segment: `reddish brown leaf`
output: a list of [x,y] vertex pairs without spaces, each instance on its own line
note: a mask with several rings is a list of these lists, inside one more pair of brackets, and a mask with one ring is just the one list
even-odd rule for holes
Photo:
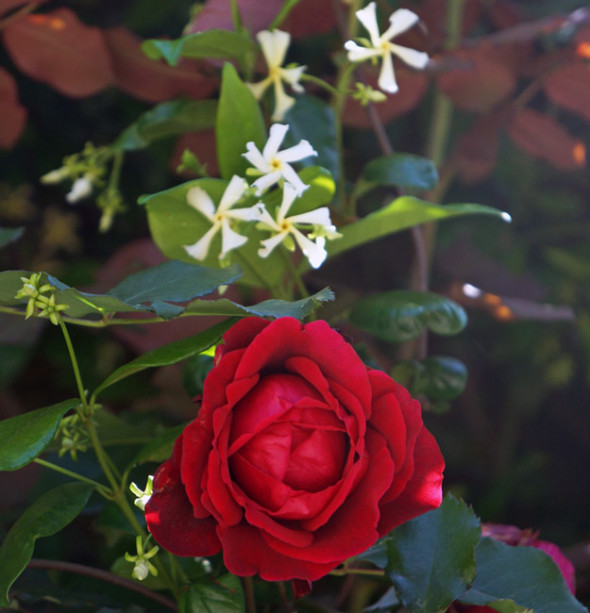
[[20,136],[25,125],[27,113],[18,100],[16,84],[11,75],[0,67],[0,148],[11,148],[16,142]]
[[491,19],[498,29],[502,29],[514,26],[523,21],[522,11],[509,0],[496,0],[489,5],[488,12]]
[[533,156],[538,157],[563,170],[571,170],[585,166],[585,146],[581,141],[573,136],[553,118],[547,115],[531,109],[524,109],[513,116],[508,126],[508,133],[515,143]]
[[487,112],[508,96],[515,89],[516,79],[513,67],[504,63],[494,56],[489,49],[478,48],[454,51],[451,55],[460,64],[458,68],[438,76],[438,83],[442,91],[450,97],[458,108],[471,111],[483,113]]
[[141,51],[141,40],[122,26],[105,31],[104,36],[112,57],[112,62],[117,85],[126,92],[136,97],[152,102],[157,102],[173,98],[179,95],[184,95],[194,98],[203,98],[209,95],[217,86],[217,80],[199,73],[197,62],[183,61],[176,67],[170,66],[162,61],[151,60]]
[[544,89],[549,98],[557,104],[590,120],[590,65],[580,62],[576,62],[565,65],[554,71],[547,77],[544,83]]
[[[329,31],[335,25],[335,19],[330,0],[301,0],[289,15],[287,19],[280,27],[284,30],[291,32],[293,36],[297,37]],[[244,24],[251,32],[255,33],[268,27],[279,12],[285,0],[237,0],[238,5]],[[233,25],[230,0],[208,0],[188,29],[188,33],[217,28],[233,30]]]
[[[393,119],[410,111],[419,103],[427,88],[428,80],[425,75],[412,72],[401,68],[396,70],[396,77],[399,87],[398,93],[387,96],[387,100],[374,106],[382,122],[387,123]],[[369,128],[371,124],[366,108],[355,100],[348,98],[345,105],[343,120],[346,125],[358,128]],[[371,78],[366,78],[366,84],[378,89],[376,76],[372,74]]]
[[4,31],[4,41],[13,61],[28,75],[50,85],[63,94],[74,97],[82,97],[95,94],[113,82],[113,75],[108,51],[100,29],[84,25],[70,9],[62,8],[43,14],[29,15],[9,25]]
[[[0,15],[7,13],[20,6],[26,4],[31,4],[30,0],[0,0]],[[47,0],[35,0],[34,4],[37,6],[41,4]]]
[[492,172],[496,163],[499,142],[498,133],[500,121],[497,116],[485,116],[474,123],[470,130],[462,135],[454,153],[454,159],[459,177],[466,183],[474,183],[482,180]]

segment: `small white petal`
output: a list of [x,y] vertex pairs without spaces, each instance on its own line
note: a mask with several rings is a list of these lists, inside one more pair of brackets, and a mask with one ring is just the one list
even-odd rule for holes
[[268,67],[273,68],[279,67],[283,64],[285,57],[291,38],[290,34],[286,32],[278,30],[270,31],[259,31],[256,37],[259,42]]
[[90,180],[84,176],[75,180],[73,184],[71,189],[66,196],[66,201],[72,204],[77,202],[89,196],[92,192],[92,184]]
[[215,210],[215,206],[209,194],[199,186],[195,186],[188,190],[187,195],[187,201],[189,205],[204,215],[213,222]]
[[232,209],[225,214],[226,217],[235,219],[243,221],[259,221],[259,216],[258,209],[255,205],[251,207]]
[[234,175],[231,179],[225,190],[218,207],[218,212],[224,212],[231,208],[243,195],[248,186],[245,180],[241,177]]
[[242,154],[253,166],[262,172],[266,173],[272,170],[268,162],[263,156],[259,150],[254,143],[251,141],[246,144],[247,152]]
[[272,117],[273,121],[283,121],[286,112],[294,105],[295,101],[293,97],[287,95],[280,80],[275,80],[274,84],[275,100],[275,108]]
[[245,83],[257,100],[260,100],[266,90],[272,82],[272,78],[268,77],[263,80],[257,83]]
[[300,232],[293,227],[292,232],[295,239],[303,253],[307,258],[313,268],[319,268],[325,260],[327,256],[327,252],[324,247],[325,243],[325,239],[321,238],[317,238],[315,242],[307,238]]
[[69,175],[67,168],[61,166],[61,168],[53,170],[47,173],[40,177],[40,181],[45,184],[51,184],[58,183],[67,178]]
[[281,231],[280,227],[272,217],[262,202],[255,206],[257,207],[260,222],[267,226],[270,229],[277,232]]
[[329,209],[326,207],[320,207],[320,208],[300,214],[289,217],[289,221],[292,223],[306,224],[317,225],[325,227],[330,231],[334,231],[335,229],[331,222]]
[[358,19],[363,25],[370,35],[371,41],[374,46],[378,46],[380,36],[377,21],[376,10],[376,6],[375,2],[370,2],[366,7],[356,12],[356,15]]
[[416,24],[419,20],[419,16],[410,10],[402,8],[397,10],[390,16],[389,20],[391,25],[389,27],[382,35],[382,40],[390,40],[408,30]]
[[267,239],[261,241],[262,247],[259,249],[258,254],[260,257],[265,258],[282,242],[287,235],[287,231],[283,231]]
[[280,221],[284,220],[292,204],[297,197],[298,193],[295,187],[288,183],[285,183],[283,190],[283,196],[281,204],[278,213],[277,219]]
[[277,153],[275,157],[280,161],[289,163],[296,162],[311,156],[317,156],[318,154],[307,140],[301,140],[297,145],[281,151]]
[[287,183],[291,185],[295,189],[297,196],[301,196],[302,194],[309,186],[304,183],[303,182],[292,167],[286,164],[282,169],[282,175]]
[[396,93],[399,89],[395,77],[391,54],[388,53],[383,56],[383,61],[378,81],[378,84],[381,89],[391,94]]
[[281,69],[280,74],[282,79],[286,82],[298,93],[305,91],[299,82],[303,74],[307,67],[305,66],[296,66],[296,67]]
[[252,185],[256,190],[256,195],[260,196],[261,194],[273,185],[278,182],[282,175],[281,171],[277,171],[273,172],[270,172],[258,178]]
[[409,48],[393,44],[390,45],[392,52],[410,66],[414,68],[421,69],[425,68],[429,61],[429,57],[427,53],[419,51]]
[[229,251],[240,247],[247,242],[247,237],[241,235],[230,228],[228,221],[224,219],[221,224],[222,234],[222,247],[218,258],[222,259]]
[[368,48],[360,46],[353,41],[347,41],[344,46],[348,53],[348,57],[349,61],[353,62],[357,62],[364,61],[373,57],[384,55],[381,49]]
[[275,157],[290,126],[282,124],[276,123],[271,126],[268,140],[264,147],[262,154],[263,158],[268,161],[274,157]]
[[201,261],[205,259],[209,251],[210,245],[213,238],[219,229],[219,224],[214,224],[196,243],[190,246],[185,246],[185,249],[188,254],[196,259]]

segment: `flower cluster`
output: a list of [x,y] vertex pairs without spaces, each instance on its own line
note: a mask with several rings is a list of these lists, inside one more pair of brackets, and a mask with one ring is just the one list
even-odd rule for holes
[[[325,241],[339,236],[331,222],[329,208],[323,207],[304,213],[288,216],[289,211],[294,202],[309,186],[304,183],[290,164],[317,154],[309,142],[303,139],[295,146],[281,150],[281,145],[289,128],[282,124],[273,124],[270,129],[270,137],[261,152],[252,141],[247,143],[247,151],[242,155],[253,165],[246,174],[257,176],[250,187],[243,177],[233,176],[223,194],[217,208],[209,194],[199,186],[192,187],[187,193],[187,202],[211,223],[210,229],[194,244],[185,246],[186,252],[192,257],[202,262],[209,253],[214,236],[221,231],[221,247],[218,259],[223,260],[229,252],[244,245],[249,238],[235,230],[237,225],[244,222],[256,222],[259,228],[272,233],[268,239],[262,240],[258,255],[263,258],[268,257],[278,245],[283,244],[291,251],[296,243],[314,268],[319,268],[327,256]],[[236,206],[253,194],[259,197],[276,184],[283,188],[282,203],[273,217],[262,200],[249,207]],[[312,230],[307,236],[302,231]]]

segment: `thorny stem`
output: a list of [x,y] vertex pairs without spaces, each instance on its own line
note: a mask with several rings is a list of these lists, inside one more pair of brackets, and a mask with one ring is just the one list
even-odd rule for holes
[[91,577],[137,592],[147,598],[159,603],[169,609],[174,611],[178,610],[176,603],[162,595],[149,589],[138,583],[103,570],[78,564],[67,562],[53,560],[35,559],[31,559],[28,564],[29,568],[52,570],[60,572],[68,572]]

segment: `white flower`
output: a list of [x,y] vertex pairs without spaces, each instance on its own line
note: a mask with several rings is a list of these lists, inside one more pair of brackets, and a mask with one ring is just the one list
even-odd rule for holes
[[68,193],[65,198],[71,205],[87,197],[92,193],[93,187],[92,182],[87,175],[85,175],[75,180],[70,191]]
[[61,168],[53,170],[47,173],[40,177],[40,181],[45,184],[54,184],[59,183],[65,179],[69,178],[70,174],[69,170],[65,167],[61,167]]
[[133,481],[130,485],[129,488],[136,497],[134,504],[143,511],[145,511],[145,506],[149,501],[153,492],[153,482],[154,476],[149,474],[145,490],[141,490]]
[[221,230],[222,242],[219,258],[222,259],[231,250],[239,247],[247,242],[247,238],[234,231],[230,226],[231,220],[253,221],[258,219],[256,207],[250,207],[231,210],[232,206],[241,199],[248,186],[244,178],[233,176],[223,194],[217,210],[210,196],[202,188],[197,186],[190,189],[187,194],[187,200],[189,204],[212,222],[212,226],[195,244],[184,247],[188,254],[198,260],[204,260],[208,253],[213,237]]
[[280,146],[289,128],[286,124],[273,124],[270,129],[270,136],[261,153],[253,142],[247,142],[247,152],[242,154],[262,175],[253,184],[258,195],[282,179],[294,188],[297,196],[301,195],[308,187],[299,177],[290,164],[308,157],[318,154],[307,140],[302,140],[296,145],[285,150],[279,151]]
[[258,32],[257,36],[269,71],[268,77],[257,83],[248,85],[255,97],[260,99],[268,87],[273,83],[275,99],[275,108],[272,117],[273,121],[282,121],[286,112],[295,104],[295,99],[287,94],[284,89],[283,81],[290,85],[295,92],[299,93],[303,92],[303,88],[299,82],[307,66],[297,66],[289,68],[282,68],[291,37],[289,33],[278,30]]
[[[275,221],[261,202],[257,205],[261,222],[260,225],[274,233],[270,238],[261,241],[262,247],[258,252],[259,256],[265,258],[282,242],[286,242],[286,246],[292,245],[292,236],[310,263],[313,268],[318,268],[323,263],[327,256],[325,245],[326,236],[330,238],[335,237],[336,228],[332,225],[328,207],[323,207],[304,213],[287,217],[287,213],[297,195],[295,188],[286,183],[283,190],[283,198]],[[301,224],[310,226],[314,229],[315,241],[304,235],[296,226]]]
[[392,54],[398,56],[407,64],[418,69],[422,69],[428,64],[429,58],[426,53],[391,43],[390,40],[409,29],[418,22],[419,16],[407,9],[398,9],[389,17],[390,27],[380,36],[377,22],[375,2],[370,2],[365,8],[356,12],[356,16],[370,34],[370,46],[363,47],[352,41],[347,41],[344,46],[348,53],[349,61],[358,62],[373,58],[381,57],[382,65],[378,82],[380,88],[389,93],[396,93],[398,89],[393,67]]

